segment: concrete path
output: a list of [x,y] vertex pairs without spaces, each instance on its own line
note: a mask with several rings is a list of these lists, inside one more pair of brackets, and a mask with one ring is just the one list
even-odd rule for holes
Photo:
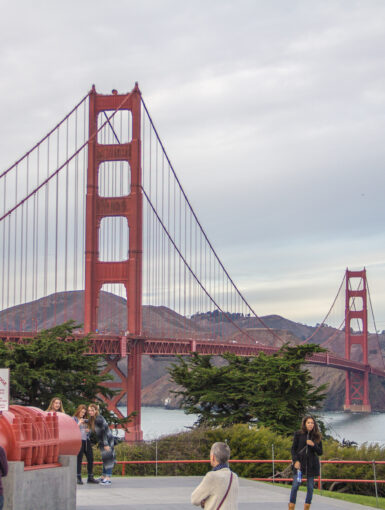
[[[115,477],[111,486],[107,487],[96,485],[89,485],[77,486],[77,510],[156,510],[191,510],[198,507],[193,507],[190,503],[190,494],[203,477]],[[270,510],[287,509],[289,494],[289,490],[281,487],[275,487],[263,483],[240,479],[239,510]],[[319,496],[314,496],[311,510],[331,510],[335,509],[356,510],[373,510],[372,507],[354,504]],[[302,510],[306,493],[298,492],[297,508]]]

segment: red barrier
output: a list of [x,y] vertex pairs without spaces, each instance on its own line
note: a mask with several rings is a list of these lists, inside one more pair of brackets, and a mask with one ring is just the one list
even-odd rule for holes
[[77,455],[80,449],[81,443],[80,429],[74,420],[69,416],[62,413],[48,413],[37,408],[12,405],[7,412],[3,412],[0,416],[0,444],[4,447],[9,461],[23,461],[26,469],[34,469],[58,466],[59,455]]
[[[122,466],[122,476],[125,476],[125,469],[126,465],[147,465],[151,464],[155,465],[166,464],[195,464],[210,463],[210,460],[202,459],[196,459],[194,460],[149,460],[117,461],[116,464]],[[317,477],[318,488],[320,488],[322,482],[370,483],[385,483],[385,480],[378,479],[374,480],[370,479],[345,479],[325,478]],[[270,464],[284,463],[288,464],[292,462],[291,460],[281,460],[261,459],[244,459],[240,460],[236,459],[231,459],[228,463],[236,463],[240,464],[244,463],[257,464],[265,463]],[[352,460],[347,461],[343,460],[321,460],[321,464],[361,464],[380,465],[385,464],[385,461],[374,461]],[[261,478],[252,478],[250,480],[272,482],[291,482],[293,478],[277,478],[269,477]],[[93,463],[96,465],[102,465],[102,462],[98,461]],[[83,462],[82,465],[86,466],[87,462]],[[302,481],[306,481],[305,477]]]

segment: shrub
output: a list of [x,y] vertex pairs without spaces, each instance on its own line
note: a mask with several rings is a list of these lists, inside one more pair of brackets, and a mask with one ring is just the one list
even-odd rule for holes
[[[209,459],[211,445],[218,441],[226,442],[230,446],[232,459],[272,459],[272,448],[273,444],[275,459],[287,460],[291,458],[291,447],[292,439],[278,434],[267,428],[239,424],[231,427],[195,428],[190,431],[162,437],[157,440],[135,444],[121,443],[116,447],[117,460],[194,460]],[[344,447],[333,439],[329,438],[323,441],[324,453],[322,460],[383,460],[385,456],[385,448],[378,445],[368,444],[357,446]],[[360,464],[347,465],[335,464],[323,464],[322,469],[322,478],[373,479],[373,464],[364,465]],[[156,473],[161,476],[204,475],[210,468],[209,462],[200,464],[158,464]],[[250,478],[270,477],[272,473],[272,464],[239,464],[233,463],[232,468],[239,476]],[[323,488],[336,491],[374,495],[373,484],[365,483],[323,482]],[[147,465],[127,465],[125,469],[126,476],[154,476],[156,472],[155,464]],[[376,465],[376,479],[385,479],[385,465]],[[287,468],[287,464],[275,464],[275,475]],[[378,488],[380,496],[385,496],[385,487],[379,483]],[[116,465],[113,473],[117,475],[122,473],[122,466]],[[101,460],[99,449],[95,448],[95,461]],[[101,467],[95,466],[95,474],[101,473]]]

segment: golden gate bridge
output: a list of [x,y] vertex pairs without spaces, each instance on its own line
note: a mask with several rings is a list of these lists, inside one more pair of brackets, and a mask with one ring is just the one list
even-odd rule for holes
[[[137,411],[133,421],[129,424],[130,440],[141,440],[141,355],[168,356],[195,352],[216,355],[228,352],[246,356],[277,352],[284,341],[278,332],[259,317],[231,278],[207,236],[177,176],[136,83],[131,93],[98,94],[94,87],[45,137],[0,175],[0,276],[0,337],[3,341],[24,342],[38,331],[73,318],[84,325],[74,333],[73,340],[90,333],[92,354],[104,354],[107,370],[114,374],[114,381],[107,384],[120,391],[108,403],[109,409],[120,415],[119,404],[126,402],[128,412]],[[347,271],[337,294],[345,293],[345,312],[340,327],[322,344],[329,348],[338,333],[338,342],[344,337],[344,356],[330,351],[313,355],[308,362],[344,370],[346,374],[345,410],[370,412],[369,374],[385,377],[384,365],[375,367],[368,359],[368,292],[366,271]],[[336,298],[327,316],[304,342],[311,341],[322,328],[335,303]],[[359,348],[361,360],[353,359],[352,350]],[[255,329],[258,325],[258,334],[263,333],[263,342],[256,340]],[[360,324],[354,331],[352,322]],[[127,362],[122,370],[122,358]]]

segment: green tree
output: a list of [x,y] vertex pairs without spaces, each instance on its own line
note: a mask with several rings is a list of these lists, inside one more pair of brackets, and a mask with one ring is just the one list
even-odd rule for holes
[[46,409],[54,396],[61,398],[66,412],[72,414],[78,405],[96,402],[100,405],[102,413],[109,423],[120,424],[127,423],[128,419],[120,420],[108,411],[100,396],[110,398],[115,392],[102,384],[111,378],[108,374],[102,375],[99,370],[104,361],[102,356],[96,355],[86,355],[89,351],[89,341],[87,337],[70,341],[73,330],[80,326],[70,321],[46,330],[40,331],[35,337],[24,344],[6,343],[0,342],[0,366],[10,369],[10,395],[11,403],[31,406]]
[[281,433],[291,433],[299,426],[302,416],[312,408],[319,406],[325,396],[326,384],[317,388],[312,385],[310,372],[304,366],[307,356],[325,350],[314,344],[294,346],[286,344],[274,355],[261,354],[255,357],[242,357],[227,353],[222,356],[226,363],[221,366],[214,366],[211,356],[202,356],[196,353],[188,358],[179,357],[178,361],[170,367],[169,372],[173,381],[183,388],[175,393],[182,395],[182,406],[187,414],[198,414],[197,424],[209,426],[228,426],[239,423],[259,423]]

